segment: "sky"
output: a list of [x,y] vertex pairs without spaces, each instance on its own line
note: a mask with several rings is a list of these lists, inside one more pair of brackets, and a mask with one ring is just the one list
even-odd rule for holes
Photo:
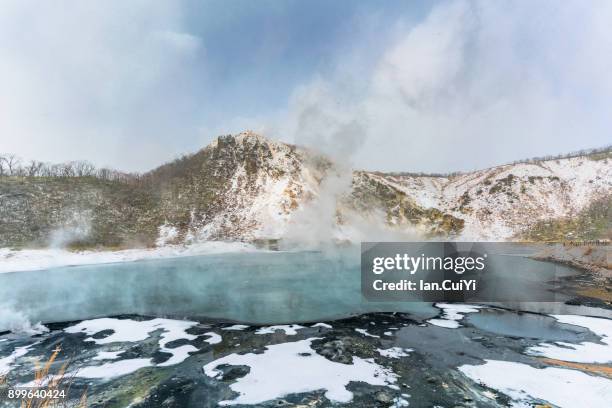
[[250,129],[279,140],[317,148],[355,168],[388,171],[450,172],[483,168],[519,159],[603,146],[612,143],[612,1],[493,1],[485,0],[407,1],[399,0],[341,1],[159,0],[52,1],[0,0],[0,152],[18,154],[21,158],[57,162],[81,159],[127,171],[146,171],[181,154],[198,151],[217,136]]

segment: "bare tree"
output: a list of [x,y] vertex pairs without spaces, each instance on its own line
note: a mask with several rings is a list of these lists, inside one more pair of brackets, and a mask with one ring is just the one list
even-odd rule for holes
[[25,169],[25,174],[29,177],[36,177],[41,175],[41,171],[44,165],[44,163],[39,161],[33,160],[31,160]]
[[42,165],[40,169],[39,174],[42,177],[50,177],[53,175],[52,172],[52,165],[48,163],[41,163]]
[[20,166],[21,161],[17,155],[13,154],[7,154],[1,157],[3,165],[3,174],[5,173],[9,176],[18,175],[19,171],[18,170]]
[[96,173],[96,177],[102,180],[109,180],[110,178],[110,170],[107,168],[100,168]]
[[74,170],[75,176],[80,177],[93,176],[95,173],[95,166],[91,163],[87,161],[75,161],[77,162],[72,162],[72,163]]
[[48,166],[47,167],[47,176],[50,177],[59,177],[61,173],[60,168],[61,170],[61,165],[57,164],[52,164]]
[[74,177],[75,175],[74,162],[67,162],[60,165],[60,177]]

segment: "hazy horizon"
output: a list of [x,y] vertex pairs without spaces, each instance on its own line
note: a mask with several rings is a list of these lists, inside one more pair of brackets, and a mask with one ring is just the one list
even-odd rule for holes
[[66,0],[52,3],[8,0],[0,6],[0,153],[13,153],[23,158],[52,162],[79,160],[126,171],[147,171],[182,154],[198,151],[219,135],[251,129],[273,139],[316,148],[357,168],[369,170],[441,173],[485,168],[531,157],[561,154],[608,145],[612,121],[612,40],[612,4],[604,1],[528,2],[494,3],[480,0],[339,2],[261,1],[192,1],[78,2]]
[[[450,169],[444,172],[425,172],[408,168],[404,169],[391,169],[382,171],[388,173],[419,173],[436,175],[437,174],[468,173],[471,171],[476,171],[508,164],[515,162],[521,162],[533,159],[537,159],[546,160],[546,156],[556,158],[567,155],[572,156],[583,151],[595,151],[608,149],[612,148],[612,145],[600,146],[565,152],[554,152],[540,156],[534,156],[518,158],[508,162],[494,164],[490,166],[465,170],[456,170]],[[241,132],[230,134],[221,134],[214,137],[209,144],[191,152],[184,152],[168,158],[154,165],[153,167],[141,170],[134,170],[130,171],[120,168],[104,166],[95,166],[98,168],[107,168],[110,170],[115,170],[121,172],[140,174],[146,173],[154,170],[163,165],[179,159],[182,157],[192,155],[205,148],[217,138],[230,135],[237,136],[243,133],[255,133],[270,140],[285,143],[290,143],[278,139],[270,138],[263,134],[247,129]],[[15,155],[21,166],[26,166],[30,160],[38,161],[35,157],[27,160],[20,156]],[[383,170],[372,168],[369,169],[352,166],[353,170],[381,171]],[[305,146],[301,144],[296,144],[296,146],[306,148],[316,152],[318,150],[311,146]],[[79,158],[71,161],[81,161],[90,163],[95,165],[92,161],[86,158]],[[43,162],[46,164],[60,164],[68,162]],[[7,154],[14,155],[13,153],[7,152],[1,152],[0,155]],[[337,160],[341,160],[337,157],[332,159]]]

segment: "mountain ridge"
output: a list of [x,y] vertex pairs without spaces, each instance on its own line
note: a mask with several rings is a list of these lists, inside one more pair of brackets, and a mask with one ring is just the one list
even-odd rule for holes
[[[557,228],[555,238],[609,236],[609,217],[605,210],[612,195],[612,152],[604,150],[588,155],[506,164],[472,172],[443,175],[416,175],[409,173],[387,173],[346,169],[314,150],[272,140],[252,132],[243,132],[237,135],[221,136],[199,151],[132,178],[105,179],[91,175],[74,177],[0,176],[0,247],[17,246],[71,245],[77,247],[127,247],[190,243],[206,240],[235,240],[248,241],[288,239],[318,241],[358,241],[375,237],[382,239],[423,239],[435,237],[442,239],[505,240],[512,239],[546,240],[551,237],[541,223],[553,223],[566,218],[585,218],[573,232]],[[594,202],[603,207],[603,221],[591,222],[588,209]]]

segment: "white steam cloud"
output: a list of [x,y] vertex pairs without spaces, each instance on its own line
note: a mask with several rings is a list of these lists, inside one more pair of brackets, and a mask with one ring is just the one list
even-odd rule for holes
[[34,335],[46,332],[49,330],[39,322],[33,324],[26,314],[5,303],[2,304],[0,304],[0,331],[10,331],[16,334]]
[[[579,149],[607,145],[612,127],[612,33],[612,3],[604,1],[580,1],[502,2],[456,0],[440,3],[422,22],[411,26],[400,23],[390,31],[391,41],[385,45],[370,72],[363,74],[362,62],[351,66],[351,62],[365,59],[339,55],[337,75],[296,88],[288,112],[272,127],[275,135],[320,148],[325,151],[339,151],[344,160],[352,161],[356,167],[380,170],[442,172],[480,168],[532,156],[566,152]],[[351,132],[334,132],[338,124],[354,126]],[[356,48],[352,52],[373,55],[372,50]]]
[[85,211],[70,209],[64,210],[64,220],[61,225],[62,226],[51,231],[49,239],[49,248],[56,249],[62,249],[70,244],[87,238],[91,232],[91,222],[92,216],[91,211]]
[[[345,167],[321,186],[320,196],[303,211],[302,230],[295,234],[317,242],[330,237],[338,199],[350,189],[350,167],[374,170],[442,172],[477,169],[532,156],[559,153],[608,144],[612,122],[612,28],[612,3],[603,1],[581,2],[576,1],[504,2],[453,0],[436,5],[423,21],[415,25],[399,23],[389,31],[390,42],[384,44],[370,71],[364,73],[363,62],[374,51],[356,46],[350,52],[363,55],[338,55],[336,74],[296,88],[286,111],[269,121],[268,131],[277,137],[320,150]],[[363,236],[365,231],[347,231],[347,236]],[[359,225],[366,225],[365,214]]]
[[[190,32],[186,16],[196,20],[200,9],[187,2],[164,0],[152,3],[143,0],[91,2],[64,0],[40,3],[29,0],[5,0],[0,5],[0,150],[33,159],[55,162],[82,159],[127,170],[145,170],[171,158],[176,153],[193,150],[196,143],[210,141],[213,131],[202,137],[202,128],[225,133],[251,128],[273,137],[313,146],[356,167],[365,169],[444,172],[480,168],[530,156],[552,154],[608,144],[612,127],[612,2],[604,0],[528,1],[447,0],[434,5],[426,17],[415,23],[414,16],[357,16],[342,22],[343,29],[354,29],[355,37],[329,39],[337,51],[317,66],[312,80],[297,86],[283,109],[270,114],[271,105],[261,106],[260,111],[219,113],[215,120],[201,118],[208,81],[214,79],[204,63],[206,43]],[[216,88],[224,96],[236,84],[220,82]],[[247,73],[257,68],[246,64],[242,69]],[[264,93],[254,82],[245,85]],[[296,50],[309,45],[297,41]]]

